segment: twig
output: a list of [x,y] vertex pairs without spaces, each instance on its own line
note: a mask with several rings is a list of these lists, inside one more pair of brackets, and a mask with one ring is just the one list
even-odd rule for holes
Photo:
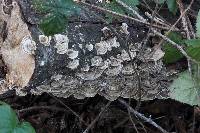
[[146,18],[145,20],[141,15],[138,14],[140,13],[138,13],[133,9],[129,6],[125,4],[125,3],[120,0],[116,0],[116,2],[129,10],[139,18],[139,20],[144,21],[142,22],[147,22]]
[[[178,23],[186,13],[190,8],[192,5],[194,0],[191,0],[190,4],[188,6],[183,13],[182,13],[178,19],[171,27],[165,34],[167,36],[172,30],[173,32],[173,30]],[[159,48],[164,41],[163,39],[162,39],[157,46],[157,48],[155,48],[155,52],[157,49],[158,48]]]
[[[143,4],[142,2],[139,4],[143,6],[152,12],[154,11],[151,9],[146,1],[147,0],[141,0],[145,3]],[[164,20],[164,23],[162,24],[165,24],[171,27],[171,24],[169,23],[161,16],[156,12],[155,13],[157,17],[158,15],[159,19]],[[162,3],[161,8],[163,5]],[[176,29],[178,29],[177,27]]]
[[196,35],[194,29],[188,16],[186,16],[187,22],[188,22],[188,26],[190,30],[191,34],[191,38],[196,38]]
[[125,118],[115,125],[114,124],[113,129],[117,129],[118,128],[129,120],[129,117],[125,117]]
[[[125,43],[124,44],[124,40],[122,40],[120,35],[119,34],[116,30],[116,29],[109,25],[109,23],[104,19],[100,16],[92,12],[96,17],[108,25],[115,34],[119,40],[120,44],[122,41],[122,45],[123,43],[126,50],[126,52],[127,52],[131,62],[133,69],[135,72],[138,83],[138,87],[140,91],[139,92],[139,99],[140,97],[138,104],[137,102],[137,107],[139,107],[141,99],[141,81],[140,74],[136,67],[135,66],[134,61],[132,57],[128,46],[127,45],[127,41],[129,37],[129,35],[127,35]],[[83,9],[86,10],[88,12],[89,12],[88,9]],[[132,92],[131,94],[130,92],[130,98],[131,96]]]
[[82,122],[87,126],[89,124],[85,124],[87,123],[78,115],[80,114],[78,114],[69,107],[64,103],[60,100],[54,96],[48,93],[47,94],[49,95],[54,99],[59,102],[59,103],[65,107],[70,111]]
[[36,111],[47,110],[53,111],[64,112],[69,112],[69,110],[64,109],[66,108],[61,108],[54,106],[31,106],[33,107],[24,108],[26,109],[21,109],[16,112],[20,113],[24,113],[29,112],[36,110]]
[[151,119],[146,117],[142,114],[133,109],[132,107],[127,104],[129,103],[126,103],[123,99],[119,98],[118,101],[123,105],[130,110],[131,114],[132,112],[133,114],[141,119],[146,122],[157,128],[157,129],[163,133],[168,133],[168,132],[156,123]]
[[[140,133],[139,132],[131,116],[131,113],[129,108],[127,108],[128,112],[129,118],[136,132],[136,133]],[[129,107],[130,105],[130,97],[129,99]]]
[[180,13],[183,14],[182,19],[181,17],[182,21],[182,23],[184,30],[186,33],[187,39],[188,39],[192,38],[190,36],[190,32],[189,31],[187,22],[186,17],[186,12],[184,15],[183,12],[184,12],[184,8],[183,5],[182,0],[177,0],[177,2],[179,6]]
[[[153,33],[161,37],[162,39],[158,45],[157,44],[157,48],[159,48],[161,44],[162,44],[164,40],[169,42],[173,45],[179,50],[180,50],[180,52],[190,61],[192,61],[196,63],[198,62],[194,60],[189,56],[187,54],[182,47],[168,38],[155,30],[156,29],[150,29],[154,32]],[[190,4],[180,16],[179,18],[175,23],[166,34],[167,35],[173,30],[176,25],[180,20],[183,16],[183,15],[187,14],[186,13],[190,8],[194,0],[191,0]],[[117,0],[119,1],[121,0]],[[128,7],[127,9],[129,9]],[[142,20],[144,20],[143,18]]]
[[[97,6],[96,6],[92,4],[87,3],[82,1],[77,2],[83,5],[94,9],[97,10],[104,12],[109,13],[116,16],[123,18],[129,19],[129,20],[137,22],[150,26],[150,23],[142,21],[138,19],[125,15],[120,14],[110,10],[108,10],[104,8]],[[151,25],[155,28],[164,29],[165,30],[169,30],[169,27],[165,27],[157,25]],[[173,30],[176,31],[178,30]]]
[[156,35],[160,37],[164,40],[168,42],[177,48],[187,59],[193,61],[195,63],[199,63],[197,61],[193,59],[189,56],[188,55],[185,51],[181,46],[170,39],[164,35],[163,35],[155,30],[152,30],[152,32]]
[[106,105],[101,111],[98,115],[88,126],[83,133],[88,133],[88,132],[98,120],[106,109],[108,108],[108,105],[109,107],[112,101],[109,101]]

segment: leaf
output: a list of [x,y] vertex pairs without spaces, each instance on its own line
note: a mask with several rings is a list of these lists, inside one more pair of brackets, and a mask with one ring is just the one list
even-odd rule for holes
[[13,131],[13,133],[35,133],[35,132],[34,128],[30,125],[31,124],[27,122],[23,122],[23,123],[16,127],[15,128]]
[[[165,54],[163,58],[164,63],[169,64],[169,63],[173,63],[184,57],[180,51],[175,48],[170,44],[166,42],[165,42],[163,47]],[[179,34],[175,32],[170,32],[172,33],[168,34],[168,37],[173,41],[179,44],[180,43],[182,43],[182,36]]]
[[185,44],[188,46],[198,47],[200,44],[200,39],[191,39],[189,40],[184,40]]
[[174,14],[176,14],[178,7],[176,1],[177,0],[169,0],[165,1],[167,2],[168,9]]
[[16,116],[15,112],[11,109],[9,105],[4,105],[6,104],[0,106],[0,131],[4,130],[11,131],[12,131],[12,129],[16,127],[18,123],[18,118]]
[[61,32],[65,30],[67,26],[67,19],[72,15],[79,14],[80,10],[80,8],[72,1],[74,0],[33,0],[33,5],[38,12],[45,15],[41,21],[39,27],[43,30],[44,34],[48,36],[51,35]]
[[132,8],[135,8],[138,4],[139,6],[139,0],[123,0],[124,3]]
[[190,57],[199,62],[200,62],[200,39],[190,39],[192,40],[187,40],[183,41],[185,42],[186,45],[187,43],[187,47],[186,51]]
[[155,1],[159,4],[165,4],[163,3],[167,0],[157,0]]
[[198,62],[200,62],[200,46],[189,46],[191,47],[187,47],[186,51],[190,57],[197,61]]
[[197,16],[196,27],[196,31],[197,37],[199,37],[200,39],[200,9]]
[[196,87],[195,83],[191,76],[190,77],[190,73],[188,71],[184,71],[186,72],[181,73],[177,79],[175,79],[169,88],[170,88],[170,98],[174,99],[183,103],[186,103],[192,105],[200,105],[200,98],[199,96],[200,92],[198,87]]
[[44,30],[45,35],[49,36],[53,34],[59,33],[65,31],[67,23],[67,18],[65,16],[61,17],[61,15],[55,16],[51,16],[53,15],[46,17],[46,19],[42,20],[40,23],[39,27],[43,32]]
[[35,133],[35,131],[31,125],[27,122],[24,122],[20,124],[18,119],[15,113],[10,106],[4,103],[1,103],[0,108],[0,133]]
[[[114,12],[121,14],[127,14],[125,13],[129,14],[132,14],[130,11],[117,3],[116,0],[113,0],[109,3],[105,2],[104,4],[103,2],[103,7]],[[139,5],[139,0],[123,0],[124,3],[134,9],[135,9],[136,6]],[[108,13],[106,15],[106,19],[108,22],[112,22],[112,21],[115,16],[112,15]]]
[[[109,3],[105,2],[104,4],[103,2],[103,7],[114,12],[121,14],[125,14],[125,11],[123,7],[118,4],[115,0],[114,0]],[[112,21],[112,20],[116,17],[111,14],[107,13],[106,12],[106,17],[105,17],[108,22],[111,23]]]

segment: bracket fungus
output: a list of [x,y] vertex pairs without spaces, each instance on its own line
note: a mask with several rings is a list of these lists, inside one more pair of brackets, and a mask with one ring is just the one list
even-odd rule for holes
[[[13,7],[10,15],[5,14],[2,9],[2,4],[0,4],[0,25],[2,20],[7,23],[7,35],[5,39],[0,38],[1,51],[3,60],[8,69],[5,81],[0,81],[0,94],[17,85],[17,92],[22,95],[20,91],[23,87],[27,86],[34,72],[34,83],[30,86],[35,86],[35,90],[30,90],[34,94],[40,94],[43,92],[51,93],[56,96],[66,98],[72,95],[77,98],[92,97],[99,94],[110,100],[114,100],[121,96],[126,98],[131,97],[137,99],[139,98],[138,87],[139,82],[135,70],[132,65],[136,68],[141,78],[141,92],[142,100],[147,99],[149,100],[154,98],[167,97],[168,92],[167,85],[168,81],[166,79],[165,69],[160,59],[163,55],[162,51],[157,51],[153,56],[153,60],[149,61],[150,57],[147,57],[149,49],[146,47],[141,51],[141,43],[143,38],[137,38],[138,34],[136,31],[139,28],[132,26],[128,28],[128,24],[116,25],[116,29],[119,35],[129,34],[131,36],[129,40],[127,40],[127,46],[125,47],[124,42],[113,34],[111,30],[102,24],[90,24],[78,22],[76,23],[69,23],[68,31],[52,36],[52,39],[40,33],[33,33],[34,37],[38,37],[39,43],[35,43],[26,23],[24,23],[21,17],[20,9],[16,2],[13,2]],[[146,35],[145,28],[139,30],[140,34]],[[37,51],[35,55],[33,55],[36,48],[37,45]],[[134,59],[132,62],[128,54]],[[34,71],[36,63],[38,68]],[[46,67],[48,63],[50,67]],[[34,84],[36,80],[38,82]],[[154,76],[156,73],[157,77]],[[154,63],[155,60],[157,64]]]

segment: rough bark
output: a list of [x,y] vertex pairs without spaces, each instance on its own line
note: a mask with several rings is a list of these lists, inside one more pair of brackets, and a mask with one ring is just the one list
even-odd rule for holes
[[[127,22],[129,26],[127,31],[131,34],[128,39],[126,33],[122,32],[121,24],[117,24],[109,25],[116,29],[118,36],[104,24],[98,20],[94,19],[96,17],[89,15],[85,12],[82,12],[82,16],[78,18],[72,17],[66,32],[52,36],[51,38],[43,36],[41,32],[37,27],[37,18],[31,8],[30,1],[22,0],[18,2],[21,8],[23,21],[27,23],[28,27],[33,39],[37,44],[34,56],[35,66],[34,72],[28,84],[26,85],[25,90],[35,94],[40,94],[43,92],[51,93],[56,96],[65,98],[72,95],[77,98],[92,97],[98,94],[103,95],[110,100],[114,100],[120,96],[126,98],[130,97],[138,99],[140,97],[144,100],[148,100],[156,98],[168,98],[168,81],[165,68],[161,60],[156,58],[157,55],[151,55],[151,46],[142,46],[142,41],[146,36],[147,29],[144,26],[137,23],[132,24]],[[141,88],[137,88],[139,83],[133,64],[134,64],[139,74],[141,81]],[[12,82],[12,87],[17,86],[19,91],[24,91],[24,86],[20,86]],[[26,66],[23,71],[26,73],[30,66]],[[127,51],[129,51],[133,59],[131,60]],[[161,50],[157,53],[162,54]],[[42,37],[47,40],[41,40]],[[21,56],[20,54],[15,56]]]

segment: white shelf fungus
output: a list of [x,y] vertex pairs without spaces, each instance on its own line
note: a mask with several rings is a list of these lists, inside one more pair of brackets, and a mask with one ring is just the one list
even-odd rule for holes
[[111,51],[113,46],[114,47],[116,48],[120,46],[119,42],[117,42],[117,38],[115,37],[113,38],[111,38],[105,41],[100,41],[100,42],[95,44],[95,48],[97,52],[97,55],[102,55],[107,53],[107,51]]
[[100,56],[93,56],[95,57],[91,59],[91,66],[100,66],[103,60]]
[[69,62],[67,67],[73,70],[74,69],[76,69],[79,65],[79,60],[77,59],[75,59]]
[[92,44],[88,44],[87,43],[86,48],[88,51],[92,51],[94,46]]
[[67,53],[68,49],[68,46],[69,40],[67,36],[67,35],[56,34],[55,36],[54,34],[54,38],[56,43],[57,44],[53,47],[57,48],[57,53],[59,54],[63,54]]
[[20,45],[21,45],[22,48],[25,53],[30,54],[34,54],[34,52],[36,49],[36,45],[35,41],[33,41],[31,36],[27,36],[23,38]]
[[72,49],[69,49],[67,53],[67,55],[68,55],[70,59],[74,59],[78,57],[78,54],[79,52]]
[[48,37],[44,35],[39,35],[39,42],[44,45],[47,46],[51,45],[50,44],[51,38],[51,36]]

